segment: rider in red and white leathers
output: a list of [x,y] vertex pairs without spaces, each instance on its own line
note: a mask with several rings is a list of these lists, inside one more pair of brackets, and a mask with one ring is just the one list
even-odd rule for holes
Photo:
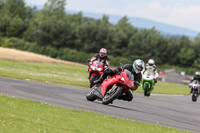
[[110,63],[109,64],[109,59],[107,55],[107,50],[105,48],[101,48],[99,52],[99,53],[96,54],[91,58],[89,62],[89,67],[91,65],[93,61],[98,60],[98,59],[103,62],[104,66],[104,69],[109,67]]

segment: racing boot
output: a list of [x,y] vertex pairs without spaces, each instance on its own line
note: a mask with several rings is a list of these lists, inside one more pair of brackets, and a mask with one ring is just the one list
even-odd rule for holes
[[100,78],[94,81],[94,85],[99,84],[101,84],[104,80],[106,78],[106,74],[104,72],[100,77]]
[[105,78],[106,80],[107,76],[113,74],[113,73],[112,69],[107,68],[104,72],[100,77],[99,79],[94,81],[94,85],[99,84],[101,84],[104,80]]
[[99,84],[101,84],[103,82],[103,78],[101,76],[99,79],[94,81],[94,85]]
[[133,97],[129,97],[125,95],[123,95],[119,97],[116,99],[121,100],[128,101],[128,102],[132,101]]
[[124,94],[126,95],[122,95],[117,98],[119,100],[124,100],[130,102],[128,101],[132,101],[133,97],[132,93],[129,91],[128,91]]

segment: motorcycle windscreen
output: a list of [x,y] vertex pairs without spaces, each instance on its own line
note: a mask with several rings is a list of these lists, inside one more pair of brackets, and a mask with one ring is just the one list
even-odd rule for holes
[[199,81],[197,80],[195,80],[191,83],[195,84],[199,84]]
[[198,80],[194,80],[192,83],[192,88],[195,89],[199,89],[200,87],[199,81]]
[[123,76],[127,78],[125,78],[126,83],[125,84],[131,88],[134,86],[134,76],[130,71],[125,69],[125,70],[126,75]]
[[96,67],[100,66],[101,62],[100,64],[100,61],[95,61],[94,64]]
[[134,81],[134,76],[130,71],[125,69],[126,74],[128,78],[130,81]]

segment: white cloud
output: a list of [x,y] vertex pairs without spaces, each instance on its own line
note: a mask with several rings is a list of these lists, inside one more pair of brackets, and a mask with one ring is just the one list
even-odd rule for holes
[[174,25],[187,28],[190,29],[200,32],[200,19],[199,15],[200,11],[200,5],[198,6],[193,6],[177,7],[166,5],[167,6],[159,4],[161,3],[157,3],[153,2],[155,3],[149,3],[149,5],[142,5],[140,6],[133,4],[128,5],[127,7],[119,11],[120,10],[114,9],[109,9],[105,12],[108,12],[122,15],[126,15],[136,17],[144,18],[161,22],[168,24]]
[[[120,15],[124,16],[124,15],[149,19],[165,23],[183,27],[190,29],[192,29],[200,32],[200,19],[199,15],[200,11],[200,3],[196,0],[190,0],[189,5],[187,0],[179,0],[177,3],[173,0],[164,1],[154,0],[148,1],[150,0],[143,0],[139,1],[135,0],[120,0],[118,1],[112,0],[67,0],[67,4],[66,9],[87,12],[110,14]],[[38,5],[44,5],[44,3],[48,0],[25,0],[27,4],[28,3]]]
[[200,10],[200,6],[188,6],[190,7],[180,8],[174,8],[172,12],[170,14],[166,19],[160,20],[171,24],[178,25],[184,27],[185,27],[198,31],[200,31],[200,16],[199,18]]

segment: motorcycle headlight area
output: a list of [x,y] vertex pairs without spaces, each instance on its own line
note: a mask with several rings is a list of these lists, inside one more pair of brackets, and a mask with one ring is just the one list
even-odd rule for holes
[[125,84],[125,80],[123,76],[122,75],[121,79]]
[[197,85],[193,85],[194,90],[195,89],[198,89],[200,87]]
[[103,69],[101,68],[97,68],[98,71],[101,71]]
[[95,70],[95,67],[93,66],[90,67],[92,68],[90,69]]

